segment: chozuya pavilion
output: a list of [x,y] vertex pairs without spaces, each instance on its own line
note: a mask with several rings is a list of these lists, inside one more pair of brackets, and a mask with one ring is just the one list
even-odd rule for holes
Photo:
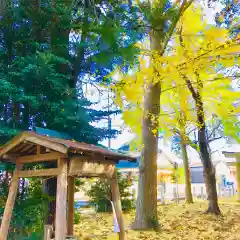
[[[74,177],[78,176],[85,177],[104,177],[108,178],[111,185],[112,199],[120,231],[119,236],[121,240],[126,239],[120,197],[116,175],[116,170],[115,166],[120,160],[137,161],[134,157],[108,150],[92,145],[64,139],[42,135],[34,132],[23,132],[4,145],[0,149],[0,161],[6,162],[8,161],[15,164],[15,169],[12,178],[1,224],[0,233],[0,240],[7,240],[7,237],[15,201],[18,190],[18,178],[45,177],[57,176],[57,182],[56,206],[55,223],[55,240],[65,240],[66,236],[73,235],[74,211]],[[24,170],[24,164],[32,163],[37,164],[44,162],[56,162],[57,167],[34,170]]]

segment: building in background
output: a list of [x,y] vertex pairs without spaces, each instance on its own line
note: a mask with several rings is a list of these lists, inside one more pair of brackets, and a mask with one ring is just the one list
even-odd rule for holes
[[[158,168],[157,172],[158,184],[159,188],[158,195],[160,195],[161,189],[159,189],[163,186],[165,194],[169,190],[171,191],[169,187],[171,185],[172,187],[174,180],[173,182],[174,174],[178,176],[177,179],[178,183],[181,183],[184,177],[183,167],[181,167],[182,160],[177,156],[171,152],[166,144],[160,142],[159,147],[157,162],[157,166]],[[135,152],[130,151],[130,145],[131,144],[127,143],[118,149],[118,151],[123,151],[126,153],[134,155],[138,159],[136,163],[131,163],[124,161],[120,161],[117,165],[117,169],[123,174],[133,179],[133,186],[131,188],[136,198],[138,189],[137,185],[138,185],[139,168],[139,164],[141,153],[137,151]],[[177,166],[181,166],[177,170],[173,169]],[[160,198],[160,196],[157,197]]]

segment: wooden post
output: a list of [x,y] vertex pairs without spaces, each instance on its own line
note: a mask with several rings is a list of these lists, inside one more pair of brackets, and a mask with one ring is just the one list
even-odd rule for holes
[[116,169],[111,179],[110,180],[112,195],[113,204],[115,209],[117,219],[120,231],[119,236],[119,240],[127,240],[124,226],[124,221],[123,216],[121,203],[119,190],[117,180],[117,176]]
[[7,237],[11,219],[15,201],[17,195],[18,183],[19,174],[21,166],[18,164],[16,164],[16,168],[14,172],[9,190],[7,201],[5,207],[3,216],[1,224],[0,233],[0,240],[7,240]]
[[40,155],[41,151],[41,146],[39,145],[37,145],[37,155]]
[[73,236],[74,228],[74,202],[75,178],[73,176],[69,176],[71,177],[68,177],[68,204],[67,221],[67,232],[68,236]]
[[55,223],[56,221],[55,228],[55,239],[58,240],[65,240],[66,236],[66,222],[67,200],[67,159],[62,158],[58,158],[58,168],[60,168],[60,173],[57,177],[57,187],[56,206],[56,218]]
[[53,228],[52,225],[44,225],[44,240],[51,240],[51,236]]

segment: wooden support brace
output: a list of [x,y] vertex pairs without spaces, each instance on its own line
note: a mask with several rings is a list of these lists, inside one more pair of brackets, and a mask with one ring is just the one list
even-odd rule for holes
[[17,158],[17,162],[18,160],[20,164],[21,162],[22,164],[27,163],[36,163],[40,162],[51,161],[56,160],[56,162],[58,158],[63,157],[68,157],[65,154],[53,152],[51,153],[42,154],[34,155],[30,155],[22,157]]
[[37,145],[37,155],[40,155],[41,153],[41,146],[39,145]]
[[30,144],[27,144],[27,145],[23,147],[19,150],[18,151],[22,152],[20,153],[27,151],[32,148],[33,148],[34,145]]
[[20,171],[19,173],[19,177],[24,178],[39,177],[56,176],[60,173],[60,169],[58,168],[51,168],[49,169],[44,169],[32,170],[28,170]]
[[71,177],[68,177],[68,205],[67,222],[67,232],[68,236],[73,236],[74,228],[74,201],[75,183],[75,178],[73,176],[69,176]]
[[13,210],[15,201],[17,195],[18,183],[19,173],[21,166],[21,165],[17,163],[16,166],[11,182],[8,195],[7,202],[6,201],[3,217],[1,222],[0,235],[0,240],[7,240],[8,232],[12,215]]
[[63,158],[59,158],[58,161],[58,168],[60,169],[60,173],[57,177],[57,188],[56,207],[56,218],[55,223],[56,221],[55,234],[55,239],[58,240],[65,240],[66,236],[67,222],[67,214],[66,216],[67,208],[67,169],[67,159]]
[[119,240],[127,240],[124,226],[124,221],[123,216],[121,202],[119,190],[117,180],[117,174],[115,169],[113,176],[110,180],[112,195],[113,204],[115,209],[117,219],[120,231],[119,236]]

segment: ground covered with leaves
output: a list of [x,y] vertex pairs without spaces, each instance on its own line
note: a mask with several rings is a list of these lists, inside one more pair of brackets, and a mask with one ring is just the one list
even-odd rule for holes
[[[162,226],[160,232],[148,231],[134,231],[129,228],[134,218],[134,212],[125,215],[125,223],[128,229],[127,234],[128,240],[147,239],[160,239],[179,240],[177,239],[199,240],[203,239],[214,240],[222,239],[233,240],[240,240],[240,204],[227,203],[221,203],[220,205],[223,216],[217,217],[210,215],[204,215],[203,213],[207,206],[207,202],[198,202],[189,205],[183,204],[174,204],[162,206],[159,206],[158,213],[160,222]],[[111,240],[118,239],[116,235],[113,232],[113,218],[111,214],[95,214],[83,214],[82,216],[81,223],[75,227],[75,233],[79,236],[78,239],[90,240],[101,239]]]

